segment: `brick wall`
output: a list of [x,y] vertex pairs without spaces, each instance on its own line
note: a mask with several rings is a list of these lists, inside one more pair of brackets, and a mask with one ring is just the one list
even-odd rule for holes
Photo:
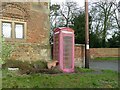
[[81,44],[75,44],[75,66],[80,67],[85,67],[85,46]]
[[[74,63],[76,67],[85,67],[85,45],[81,44],[75,44],[74,49],[74,54],[75,52],[74,58],[75,62]],[[52,56],[51,56],[53,59],[53,50],[51,50]],[[53,47],[53,45],[50,46]],[[52,47],[52,49],[53,49],[53,48]]]
[[90,48],[90,56],[91,58],[100,57],[116,57],[120,56],[119,54],[120,48]]
[[49,36],[50,30],[49,32],[50,28],[49,23],[48,14],[37,12],[32,10],[31,12],[30,10],[30,18],[27,22],[27,27],[28,25],[27,30],[27,42],[32,43],[48,44],[49,44],[48,40],[49,42]]

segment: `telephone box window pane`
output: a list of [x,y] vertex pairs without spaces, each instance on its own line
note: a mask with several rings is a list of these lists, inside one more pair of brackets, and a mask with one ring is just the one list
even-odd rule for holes
[[12,27],[11,23],[5,22],[3,22],[2,25],[2,33],[3,37],[7,38],[11,38],[11,32],[12,28],[11,25]]
[[15,37],[21,39],[23,38],[23,28],[24,28],[23,24],[15,24]]
[[64,59],[63,63],[63,67],[68,69],[71,68],[72,68],[72,36],[64,36],[63,39],[63,61]]

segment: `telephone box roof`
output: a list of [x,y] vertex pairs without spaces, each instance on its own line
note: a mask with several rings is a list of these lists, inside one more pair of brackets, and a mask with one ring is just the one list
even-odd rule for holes
[[62,31],[66,31],[73,32],[74,34],[74,30],[68,27],[57,27],[59,28],[55,28],[54,31],[55,32]]

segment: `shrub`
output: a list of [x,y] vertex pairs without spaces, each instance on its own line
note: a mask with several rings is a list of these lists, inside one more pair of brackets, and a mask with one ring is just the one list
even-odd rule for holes
[[31,62],[31,66],[36,69],[47,69],[47,63],[40,60],[39,61]]
[[25,62],[17,60],[7,60],[5,64],[2,65],[2,68],[9,68],[7,67],[15,68],[19,68],[20,69],[20,73],[23,74],[28,74],[34,71],[33,66],[32,68],[28,62]]
[[64,72],[60,71],[58,67],[55,67],[47,72],[50,74],[57,74],[62,73]]
[[2,45],[2,60],[4,61],[8,59],[12,50],[12,46],[9,44],[5,42],[3,42]]
[[14,49],[10,43],[4,41],[4,38],[0,38],[0,47],[1,45],[0,50],[1,50],[0,53],[1,57],[0,60],[0,64],[1,64],[5,63],[8,58],[9,58],[11,53],[13,50]]
[[2,66],[2,68],[9,68],[7,67],[15,68],[19,68],[20,70],[20,74],[26,74],[39,73],[43,73],[47,68],[47,63],[46,62],[38,61],[29,63],[28,61],[23,61],[25,62],[18,60],[7,60],[6,63],[5,62]]
[[14,68],[19,68],[20,70],[19,69],[21,75],[22,74],[28,74],[39,73],[54,74],[61,73],[61,71],[59,71],[58,67],[55,67],[52,69],[51,70],[47,69],[47,62],[39,61],[37,61],[29,63],[28,61],[24,61],[23,63],[23,61],[15,60],[7,60],[5,64],[2,65],[2,66],[4,69],[9,67]]

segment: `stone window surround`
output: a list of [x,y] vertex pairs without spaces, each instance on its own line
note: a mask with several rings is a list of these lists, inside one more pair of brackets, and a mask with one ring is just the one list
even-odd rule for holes
[[[2,36],[2,22],[7,22],[12,24],[12,33],[11,31],[12,34],[11,38],[5,38],[5,41],[26,41],[26,35],[27,27],[27,23],[23,21],[14,20],[0,19],[0,30],[1,28],[0,32],[0,36]],[[23,37],[25,38],[16,38],[15,35],[15,24],[23,24],[24,26],[23,33]]]

